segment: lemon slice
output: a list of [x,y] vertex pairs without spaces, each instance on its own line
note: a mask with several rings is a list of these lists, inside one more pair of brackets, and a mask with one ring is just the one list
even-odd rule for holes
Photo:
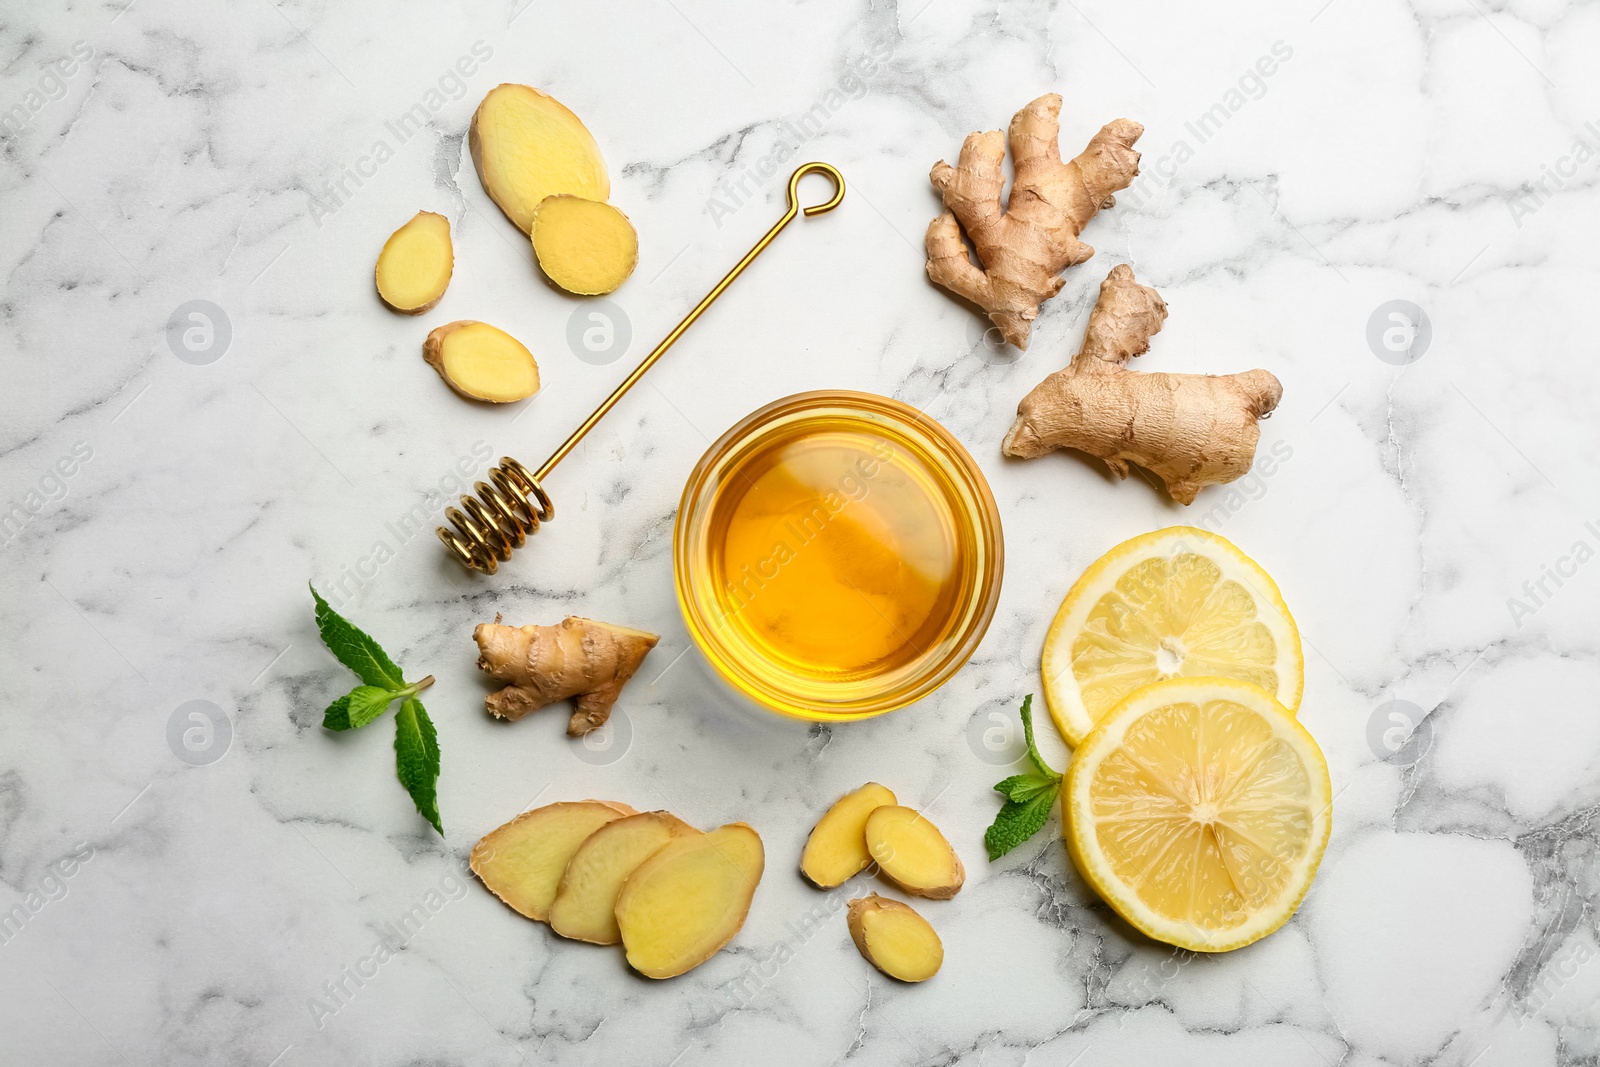
[[1313,738],[1275,698],[1256,686],[1225,678],[1171,679],[1142,689],[1114,708],[1074,751],[1067,773],[1064,800],[1067,849],[1081,875],[1118,914],[1150,937],[1189,950],[1215,952],[1243,947],[1277,929],[1292,916],[1308,890],[1330,836],[1332,797],[1326,761]]
[[1041,665],[1046,703],[1067,744],[1075,746],[1113,706],[1140,687],[1172,677],[1226,677],[1262,686],[1292,712],[1298,708],[1303,685],[1303,656],[1297,627],[1274,582],[1262,568],[1226,539],[1196,527],[1174,526],[1134,538],[1113,548],[1089,567],[1069,591],[1046,636]]

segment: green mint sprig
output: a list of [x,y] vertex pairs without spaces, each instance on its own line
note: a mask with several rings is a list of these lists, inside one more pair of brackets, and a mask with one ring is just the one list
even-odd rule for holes
[[323,727],[333,731],[357,729],[378,719],[396,699],[403,701],[396,715],[395,751],[397,776],[413,800],[419,813],[442,835],[442,825],[437,803],[437,781],[441,766],[436,731],[417,694],[434,683],[431,674],[413,683],[405,682],[401,671],[375,640],[341,616],[311,587],[316,606],[315,617],[321,639],[335,657],[364,682],[330,704],[324,713]]
[[1020,712],[1025,734],[1027,753],[1035,771],[1011,776],[996,784],[995,789],[1007,798],[985,835],[985,842],[991,862],[1003,856],[1037,833],[1046,823],[1061,789],[1063,775],[1053,770],[1043,759],[1036,746],[1032,722],[1030,693],[1024,700]]

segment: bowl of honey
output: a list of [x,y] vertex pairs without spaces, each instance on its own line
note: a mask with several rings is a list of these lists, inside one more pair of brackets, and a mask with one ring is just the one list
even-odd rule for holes
[[798,394],[768,404],[734,425],[701,458],[685,487],[674,531],[674,571],[678,598],[690,634],[717,673],[736,690],[775,712],[813,721],[844,721],[882,714],[928,695],[950,678],[975,651],[993,617],[1003,574],[1003,534],[994,498],[972,457],[944,427],[905,403],[864,392],[824,391]]

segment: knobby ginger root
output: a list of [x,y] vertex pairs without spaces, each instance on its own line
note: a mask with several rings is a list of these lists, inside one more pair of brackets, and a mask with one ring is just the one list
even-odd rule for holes
[[622,688],[660,638],[655,634],[578,617],[568,617],[558,625],[514,627],[500,624],[498,616],[494,624],[478,624],[473,633],[480,650],[478,666],[492,677],[509,685],[485,698],[489,713],[511,721],[560,700],[577,697],[567,731],[570,736],[582,736],[604,724]]
[[696,829],[666,811],[653,811],[620,818],[597,828],[579,847],[568,862],[548,916],[552,930],[564,937],[605,945],[619,943],[621,935],[614,914],[618,897],[627,878],[650,856],[676,838],[700,834]]
[[630,276],[638,261],[638,236],[627,216],[609,204],[571,195],[550,196],[538,205],[532,229],[532,245],[541,269],[553,283],[570,293],[581,295],[602,295],[614,291]]
[[[1105,126],[1075,159],[1062,162],[1058,143],[1061,96],[1048,93],[1015,114],[1008,133],[1016,180],[1003,211],[1001,206],[1005,141],[999,131],[975,132],[965,139],[956,168],[939,161],[929,176],[948,209],[931,223],[926,234],[927,272],[932,281],[982,307],[1010,344],[1026,349],[1031,326],[1043,301],[1057,294],[1065,283],[1061,271],[1089,259],[1095,250],[1077,238],[1094,214],[1114,205],[1113,193],[1127,187],[1138,174],[1139,153],[1132,147],[1144,131],[1140,123],[1120,118]],[[962,237],[964,231],[984,269],[973,266]]]
[[887,788],[876,783],[867,784],[840,798],[817,823],[807,839],[800,865],[801,874],[818,889],[833,889],[866,868],[872,861],[865,841],[865,826],[870,813],[878,807],[897,804],[896,796]]
[[546,197],[565,193],[604,202],[610,193],[609,177],[597,143],[579,118],[554,98],[525,85],[502,84],[489,92],[474,113],[469,130],[469,148],[483,188],[511,221],[527,234],[531,234],[537,209]]
[[764,851],[758,834],[745,823],[733,823],[704,834],[677,838],[649,857],[628,877],[617,900],[615,914],[629,965],[648,978],[669,978],[686,972],[706,961],[731,940],[743,924],[764,869]]
[[1119,264],[1104,281],[1081,347],[1067,368],[1050,375],[1020,402],[1017,419],[1001,445],[1005,455],[1030,459],[1056,448],[1074,448],[1102,459],[1118,478],[1126,477],[1131,462],[1159,475],[1173,499],[1189,505],[1203,486],[1233,481],[1249,471],[1259,438],[1258,421],[1274,411],[1283,389],[1275,375],[1260,369],[1223,376],[1132,371],[1125,363],[1148,350],[1150,337],[1160,330],[1168,309],[1154,289],[1138,284],[1130,268]]
[[540,381],[538,367],[531,353],[511,335],[485,323],[460,319],[437,328],[427,336],[423,346],[424,358],[453,390],[469,399],[498,403],[507,403],[527,398],[538,391]]
[[876,808],[868,815],[864,833],[868,852],[877,863],[881,874],[907,893],[931,899],[947,899],[954,896],[964,884],[964,866],[942,833],[918,811],[908,807],[891,805]]
[[547,920],[568,862],[588,836],[605,824],[637,813],[632,808],[613,802],[590,800],[550,804],[524,813],[486,835],[472,849],[469,867],[496,896],[522,915],[540,921]]
[[420,210],[413,218],[391,235],[380,252],[375,268],[375,283],[381,299],[393,310],[410,315],[421,314],[433,308],[443,296],[453,274],[453,252],[449,222],[443,215]]
[[932,977],[941,967],[944,954],[941,940],[927,920],[905,903],[873,894],[849,903],[847,915],[851,936],[861,954],[884,974],[904,982],[920,982]]

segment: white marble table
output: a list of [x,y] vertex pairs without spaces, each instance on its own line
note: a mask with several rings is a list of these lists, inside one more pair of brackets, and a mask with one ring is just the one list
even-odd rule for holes
[[[685,0],[439,4],[117,0],[52,8],[11,0],[0,22],[5,376],[0,498],[6,502],[0,796],[0,1057],[6,1064],[1146,1064],[1578,1064],[1600,1057],[1599,811],[1600,385],[1590,313],[1600,269],[1600,9],[1591,3],[1333,0],[1195,5],[1093,2],[746,5]],[[1051,833],[990,866],[980,846],[1010,754],[984,748],[988,716],[1035,687],[1039,641],[1060,597],[1087,562],[1124,537],[1181,521],[1219,529],[1272,569],[1298,617],[1308,646],[1304,719],[1329,756],[1338,803],[1327,860],[1300,915],[1264,942],[1222,958],[1185,958],[1140,939],[1088,894]],[[956,680],[920,705],[862,725],[816,729],[739,709],[689,646],[671,589],[671,526],[682,481],[711,438],[776,396],[823,386],[879,391],[927,408],[971,448],[1005,511],[1009,577],[988,639]],[[745,817],[766,837],[770,869],[733,947],[689,976],[659,985],[629,975],[614,952],[554,941],[462,875],[471,842],[529,802],[596,795],[673,809],[702,826]],[[1119,114],[1145,122],[1145,178],[1084,235],[1101,251],[1046,309],[1026,355],[987,352],[975,316],[924,280],[920,235],[937,208],[925,174],[963,138],[1048,90],[1063,93],[1068,151]],[[1003,462],[998,445],[1019,396],[1073,352],[1098,280],[1126,261],[1172,309],[1146,369],[1275,372],[1287,395],[1262,436],[1269,472],[1183,509],[1139,479],[1117,484],[1079,457]],[[498,81],[532,82],[571,104],[595,130],[643,247],[638,273],[611,301],[632,326],[627,360],[606,363],[566,341],[577,303],[536,280],[527,248],[483,195],[463,145],[475,101]],[[928,911],[947,942],[946,970],[925,987],[895,986],[862,963],[832,902],[790,874],[806,829],[829,799],[871,777],[932,810],[967,859],[968,888]],[[791,229],[551,480],[561,515],[494,580],[462,572],[431,536],[439,492],[501,453],[537,461],[782,210],[776,158],[831,160],[852,183],[841,209]],[[555,711],[509,726],[486,719],[469,628],[499,611],[516,623],[589,613],[662,633],[602,746],[573,745]],[[438,683],[427,696],[443,745],[443,841],[420,821],[394,779],[388,724],[336,738],[319,727],[322,706],[351,682],[317,642],[305,581],[332,588],[347,572],[345,610]],[[451,396],[417,354],[427,328],[463,316],[501,324],[538,353],[547,388],[530,403],[491,411]],[[446,213],[456,230],[457,275],[441,307],[418,320],[386,313],[372,294],[371,263],[384,236],[419,207]],[[1404,367],[1379,342],[1393,300],[1427,314],[1428,348]],[[218,710],[210,742],[180,739],[194,700]],[[1396,714],[1427,717],[1399,752]],[[384,937],[403,948],[378,967],[366,962]]]

